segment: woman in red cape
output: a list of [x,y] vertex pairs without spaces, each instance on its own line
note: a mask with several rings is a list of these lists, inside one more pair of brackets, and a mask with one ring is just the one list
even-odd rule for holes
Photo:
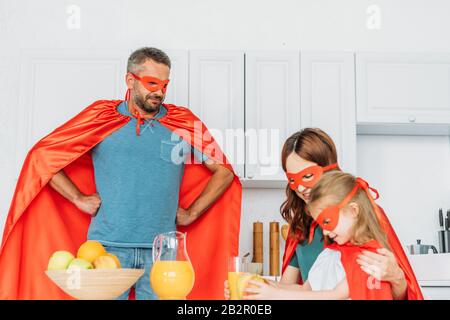
[[[48,259],[54,251],[63,250],[74,252],[86,240],[90,217],[82,212],[48,185],[51,178],[62,169],[83,193],[90,194],[95,192],[94,174],[90,150],[108,136],[126,124],[131,118],[117,112],[116,108],[122,101],[101,100],[94,103],[70,120],[39,141],[29,152],[23,164],[6,222],[0,252],[0,299],[71,299],[45,276]],[[223,299],[223,282],[226,278],[228,256],[237,256],[238,252],[242,187],[236,175],[231,185],[219,199],[197,220],[191,225],[178,229],[183,232],[187,232],[187,249],[196,273],[196,282],[188,299]],[[172,131],[176,131],[182,138],[209,157],[233,171],[220,149],[203,124],[187,108],[164,104],[168,112],[159,122]],[[201,164],[186,164],[180,194],[179,205],[185,209],[199,196],[211,176],[210,171]]]
[[[286,284],[293,283],[303,283],[302,278],[306,278],[312,263],[325,246],[321,238],[322,230],[314,224],[311,217],[305,213],[306,202],[309,198],[310,189],[304,187],[293,191],[288,184],[286,188],[287,199],[281,207],[281,214],[290,225],[290,230],[286,242],[282,268],[283,277],[281,282]],[[335,146],[331,138],[324,132],[318,129],[311,129],[307,128],[292,135],[285,143],[282,153],[282,162],[284,171],[295,173],[313,165],[318,165],[324,168],[337,163],[337,155]],[[395,299],[422,300],[423,296],[421,290],[405,253],[398,238],[393,229],[383,209],[379,207],[381,223],[387,231],[387,237],[392,253],[383,248],[383,261],[389,264],[391,272],[402,275],[399,281],[392,281],[393,295]],[[363,256],[363,268],[371,263],[371,258]],[[396,290],[396,286],[401,287],[398,283],[406,282],[406,291],[401,289]],[[374,255],[381,256],[379,251],[373,250]],[[387,277],[393,277],[393,274],[388,274]],[[297,260],[297,264],[292,262]]]

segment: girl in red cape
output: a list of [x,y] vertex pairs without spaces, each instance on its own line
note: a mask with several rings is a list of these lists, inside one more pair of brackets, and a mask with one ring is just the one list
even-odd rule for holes
[[[314,221],[321,227],[326,238],[324,250],[320,253],[309,272],[307,281],[296,289],[280,289],[273,285],[273,289],[268,285],[259,285],[259,288],[247,288],[248,299],[260,298],[271,292],[272,297],[282,299],[294,299],[307,300],[314,299],[393,300],[393,295],[391,285],[389,281],[380,281],[379,269],[373,270],[369,274],[362,270],[357,261],[360,254],[364,251],[374,252],[381,247],[390,248],[387,238],[384,222],[372,196],[371,191],[375,192],[378,198],[378,192],[372,188],[361,178],[356,178],[349,174],[338,171],[323,173],[320,179],[311,190],[311,196],[307,209]],[[307,180],[312,181],[314,177]]]

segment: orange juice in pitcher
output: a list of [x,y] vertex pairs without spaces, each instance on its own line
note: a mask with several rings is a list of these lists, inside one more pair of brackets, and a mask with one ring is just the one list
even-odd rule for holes
[[159,235],[155,239],[153,245],[153,265],[150,276],[150,282],[153,290],[159,299],[175,299],[180,300],[185,299],[192,289],[195,281],[195,273],[186,250],[186,234],[178,232],[171,232]]
[[164,300],[173,299],[181,300],[186,298],[186,297],[192,289],[194,284],[194,272],[191,263],[187,261],[159,261],[154,264],[150,275],[152,288],[159,298]]

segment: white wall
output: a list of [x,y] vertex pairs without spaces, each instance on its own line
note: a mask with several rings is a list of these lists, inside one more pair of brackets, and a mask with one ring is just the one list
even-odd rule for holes
[[438,249],[438,238],[437,231],[439,227],[438,211],[440,207],[444,208],[444,214],[450,207],[450,152],[449,137],[445,136],[432,137],[418,136],[359,136],[357,142],[358,174],[367,179],[368,182],[380,192],[380,199],[378,203],[384,208],[400,239],[404,245],[415,243],[416,239],[421,239],[423,244],[434,244]]
[[[123,50],[130,51],[140,46],[148,45],[169,49],[234,49],[245,50],[254,49],[293,50],[359,51],[450,52],[449,29],[450,0],[292,0],[268,1],[258,0],[246,1],[234,0],[222,1],[202,0],[129,1],[83,0],[9,1],[1,0],[0,5],[0,36],[2,47],[0,51],[0,190],[2,197],[0,204],[0,226],[6,215],[16,178],[15,163],[22,160],[14,158],[16,130],[18,119],[15,109],[20,97],[19,86],[20,54],[24,48],[67,48]],[[360,173],[382,192],[382,203],[388,212],[403,242],[408,243],[420,237],[426,242],[436,243],[436,211],[439,206],[450,206],[446,199],[450,188],[449,170],[448,139],[439,137],[360,137],[358,141],[358,166]],[[283,197],[283,190],[245,190],[242,226],[242,254],[251,250],[251,223],[261,215],[265,221],[280,219],[278,209]],[[381,30],[366,29],[367,8],[374,3],[381,9]],[[81,10],[81,29],[67,29],[67,6],[77,4]],[[427,159],[445,172],[441,173],[423,168],[419,174],[420,188],[413,182],[406,182]],[[382,157],[372,155],[375,149],[382,150]],[[401,160],[411,154],[408,165]],[[56,79],[49,86],[55,86],[62,80]],[[421,156],[417,155],[420,150],[427,150]]]
[[[137,46],[151,44],[166,48],[215,49],[296,49],[332,50],[449,51],[450,43],[444,37],[449,28],[448,15],[450,5],[447,0],[281,0],[276,2],[267,0],[167,0],[163,1],[147,0],[135,0],[131,2],[123,0],[99,0],[95,1],[81,0],[49,0],[43,1],[20,0],[0,2],[2,30],[12,45],[11,50],[21,47],[47,47],[64,48],[71,47],[114,48],[124,43],[131,49]],[[68,30],[66,26],[66,8],[70,5],[78,5],[81,10],[81,30]],[[381,10],[381,30],[367,30],[366,25],[368,5],[378,5]],[[142,30],[148,30],[148,37],[136,36]],[[108,31],[114,38],[107,36]]]

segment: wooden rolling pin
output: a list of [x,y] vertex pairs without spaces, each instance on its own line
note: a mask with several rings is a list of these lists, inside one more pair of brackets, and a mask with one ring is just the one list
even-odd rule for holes
[[253,223],[253,257],[252,262],[255,263],[263,263],[263,223],[258,221]]
[[279,223],[277,222],[271,222],[270,225],[270,276],[279,276],[280,274],[280,264],[279,235],[280,237],[279,230]]

